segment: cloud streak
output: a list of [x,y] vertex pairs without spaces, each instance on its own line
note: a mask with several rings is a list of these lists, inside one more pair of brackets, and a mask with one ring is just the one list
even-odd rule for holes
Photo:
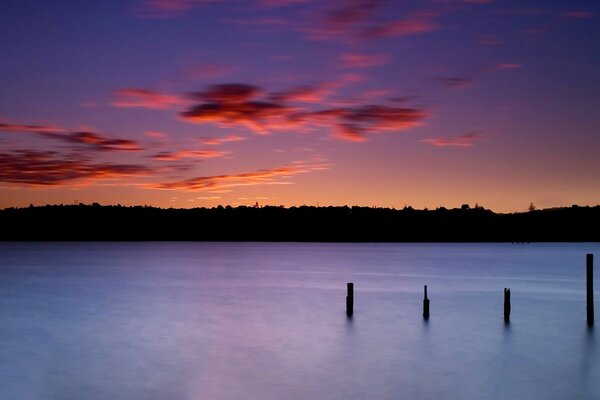
[[116,107],[123,108],[141,108],[158,110],[163,109],[168,109],[181,104],[185,101],[177,96],[166,94],[151,90],[138,88],[123,88],[113,91],[114,98],[111,104]]
[[59,186],[67,184],[79,184],[94,180],[121,179],[119,178],[145,175],[151,171],[143,165],[107,163],[93,163],[86,159],[75,154],[67,155],[62,155],[56,152],[49,151],[18,150],[10,152],[0,152],[0,182],[8,184],[16,184],[22,186]]
[[182,151],[170,152],[163,152],[153,155],[152,158],[159,161],[176,161],[181,159],[190,158],[201,159],[220,158],[228,156],[232,153],[227,151],[205,150],[180,150]]
[[480,132],[469,132],[453,138],[437,138],[425,139],[421,142],[428,144],[439,147],[472,147],[476,141],[480,140],[484,135]]
[[234,187],[267,184],[290,183],[287,179],[295,175],[329,169],[329,164],[317,163],[316,164],[298,165],[290,165],[244,173],[225,175],[220,175],[197,177],[185,180],[158,184],[149,185],[148,188],[159,189],[174,190],[197,191],[205,191],[217,192],[224,191]]
[[16,133],[30,133],[39,135],[45,138],[63,141],[77,145],[82,145],[93,150],[104,151],[116,150],[117,151],[138,151],[143,150],[139,143],[133,140],[120,138],[108,138],[98,133],[86,131],[68,132],[63,128],[53,126],[37,125],[15,124],[0,123],[0,131]]

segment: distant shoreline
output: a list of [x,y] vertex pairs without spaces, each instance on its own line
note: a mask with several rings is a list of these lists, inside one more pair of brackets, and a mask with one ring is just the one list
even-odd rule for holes
[[384,208],[354,207],[314,207],[306,206],[285,208],[272,206],[258,207],[226,207],[183,209],[166,209],[144,206],[108,206],[79,204],[75,205],[53,205],[0,210],[0,241],[218,241],[265,242],[361,242],[369,243],[406,242],[600,242],[600,206],[576,206],[507,214],[494,213],[490,210],[465,206],[459,209],[417,210],[409,207],[399,210]]

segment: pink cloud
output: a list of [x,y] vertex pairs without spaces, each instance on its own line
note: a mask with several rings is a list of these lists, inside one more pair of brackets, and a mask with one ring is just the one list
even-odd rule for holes
[[347,68],[366,68],[379,66],[387,64],[389,60],[388,56],[382,55],[374,55],[355,53],[343,53],[340,57],[342,67]]
[[482,139],[483,134],[479,132],[469,132],[454,138],[437,138],[425,139],[421,141],[434,146],[443,147],[472,147],[475,141]]
[[331,83],[329,84],[325,84],[310,86],[298,86],[284,91],[273,93],[270,97],[273,101],[282,102],[318,103],[323,101],[334,92],[338,85]]
[[115,97],[112,102],[112,106],[126,108],[131,107],[153,109],[167,109],[183,103],[183,99],[178,96],[160,93],[152,90],[137,88],[124,88],[113,91]]

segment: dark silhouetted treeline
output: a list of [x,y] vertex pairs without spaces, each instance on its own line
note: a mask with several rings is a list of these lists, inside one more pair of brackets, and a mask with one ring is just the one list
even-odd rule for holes
[[417,210],[409,207],[399,210],[383,208],[353,207],[311,207],[307,206],[286,208],[269,206],[261,207],[227,207],[184,209],[166,209],[144,206],[101,206],[95,203],[91,205],[63,205],[5,209],[0,211],[0,240],[21,241],[127,241],[150,240],[173,241],[187,240],[198,241],[317,241],[350,242],[522,242],[549,241],[600,241],[600,206],[559,208],[508,214],[499,214],[479,207],[471,208],[466,205],[458,209]]

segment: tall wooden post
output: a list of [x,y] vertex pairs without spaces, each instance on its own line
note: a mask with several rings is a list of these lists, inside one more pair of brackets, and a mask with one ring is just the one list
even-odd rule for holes
[[505,322],[509,322],[510,320],[511,305],[511,301],[510,299],[511,293],[510,288],[504,288],[504,318]]
[[424,291],[423,310],[423,316],[426,321],[429,317],[430,313],[429,309],[430,301],[428,298],[427,293],[427,285],[424,285]]
[[347,287],[346,306],[346,312],[349,317],[353,314],[353,299],[354,301],[353,292],[353,283],[347,283]]
[[587,304],[587,323],[590,327],[594,325],[594,316],[593,281],[593,254],[587,254],[586,258],[587,276],[586,282]]

